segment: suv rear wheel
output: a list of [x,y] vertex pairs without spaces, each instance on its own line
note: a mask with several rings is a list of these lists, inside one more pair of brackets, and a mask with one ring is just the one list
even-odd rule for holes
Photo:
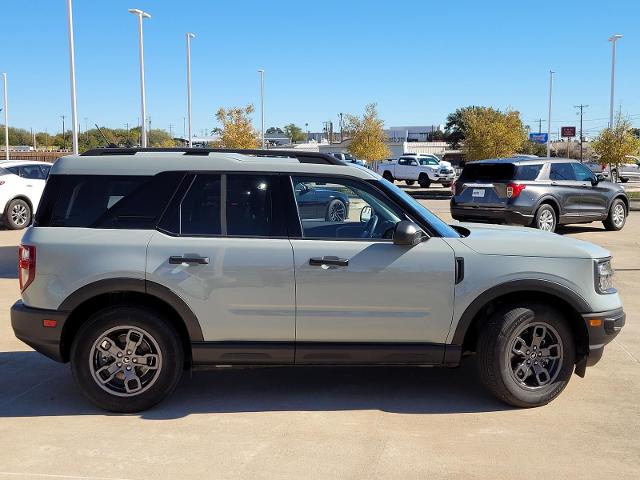
[[22,229],[30,225],[32,216],[31,208],[27,202],[21,199],[13,199],[8,204],[5,211],[4,218],[5,223],[9,229],[15,230]]
[[607,218],[603,222],[606,229],[612,231],[616,231],[621,230],[624,226],[626,222],[627,210],[624,201],[618,198],[619,199],[615,199],[610,208]]
[[563,315],[553,307],[537,303],[521,305],[511,305],[495,312],[481,331],[477,347],[479,375],[485,386],[500,400],[517,407],[532,407],[544,405],[556,398],[566,386],[572,373],[575,360],[575,348],[572,332]]
[[96,405],[109,411],[129,413],[147,409],[158,403],[173,391],[181,376],[184,359],[183,347],[176,331],[162,316],[153,311],[133,306],[116,306],[97,312],[83,325],[75,337],[71,348],[71,365],[73,377],[85,396]]
[[394,182],[394,179],[392,174],[387,170],[383,172],[383,178],[392,183]]
[[544,231],[553,232],[555,231],[557,224],[557,218],[556,213],[554,209],[551,205],[547,204],[542,204],[539,208],[536,213],[534,221],[534,226],[539,229]]

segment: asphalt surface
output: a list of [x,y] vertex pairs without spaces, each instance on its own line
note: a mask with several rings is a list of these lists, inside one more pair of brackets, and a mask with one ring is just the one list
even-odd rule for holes
[[[640,294],[640,212],[632,212],[623,232],[605,232],[600,224],[562,228],[561,234],[598,243],[613,252],[617,283],[628,315],[626,328],[607,348],[600,364],[588,370],[584,380],[574,375],[567,389],[549,406],[526,410],[513,409],[495,400],[479,385],[472,358],[456,369],[400,368],[289,368],[204,371],[185,375],[175,394],[155,409],[136,415],[108,415],[87,403],[73,384],[68,365],[60,365],[36,353],[14,338],[9,321],[9,307],[19,296],[15,262],[20,233],[0,231],[0,479],[284,479],[457,478],[526,479],[640,479]],[[444,218],[449,218],[447,200],[426,201],[428,206]]]

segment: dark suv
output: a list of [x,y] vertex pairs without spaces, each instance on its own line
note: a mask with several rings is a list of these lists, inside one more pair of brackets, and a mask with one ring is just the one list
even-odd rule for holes
[[630,202],[621,186],[604,180],[578,161],[558,158],[505,158],[468,163],[453,186],[453,196],[451,200],[451,212],[454,219],[462,221],[477,221],[519,224],[553,232],[558,224],[585,223],[601,220],[607,230],[621,230],[625,223]]

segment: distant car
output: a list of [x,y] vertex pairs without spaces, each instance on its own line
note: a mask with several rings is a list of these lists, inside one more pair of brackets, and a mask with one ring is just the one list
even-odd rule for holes
[[519,224],[553,232],[559,224],[587,223],[601,220],[607,230],[620,230],[624,227],[629,207],[629,201],[624,190],[620,185],[606,181],[578,161],[554,158],[524,159],[519,157],[471,162],[466,165],[454,186],[454,195],[451,200],[451,211],[454,219],[462,221],[482,221]]
[[40,201],[51,166],[49,163],[28,161],[10,161],[0,161],[0,210],[3,215],[4,224],[10,229],[15,230],[24,228],[31,224],[31,221]]
[[[618,180],[624,183],[628,182],[631,179],[640,179],[640,157],[634,156],[627,156],[625,163],[612,167],[612,177],[614,180]],[[608,165],[607,170],[608,172]]]
[[321,186],[305,182],[300,182],[295,185],[295,196],[301,217],[306,220],[314,219],[318,219],[330,222],[344,222],[348,217],[350,204],[348,195],[328,186]]
[[382,162],[378,165],[378,173],[391,183],[395,180],[404,180],[407,185],[412,185],[417,181],[420,186],[427,189],[432,183],[439,183],[444,187],[450,187],[455,179],[455,172],[449,163],[441,161],[436,157],[432,155],[409,154],[401,156],[397,159],[389,159]]
[[596,161],[590,161],[588,162],[583,162],[582,164],[586,167],[590,169],[594,174],[603,174],[604,170],[604,168],[602,164]]
[[333,152],[328,154],[332,155],[335,159],[336,158],[345,162],[346,163],[351,163],[356,164],[362,166],[367,166],[367,164],[366,160],[357,159],[350,154],[348,153],[337,153]]

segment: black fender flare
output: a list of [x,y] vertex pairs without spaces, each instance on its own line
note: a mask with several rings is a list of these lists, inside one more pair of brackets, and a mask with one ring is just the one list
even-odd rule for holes
[[172,307],[183,321],[191,342],[204,341],[201,327],[196,316],[182,298],[165,286],[148,280],[128,278],[111,278],[94,282],[81,287],[66,298],[59,307],[59,311],[71,312],[85,302],[100,295],[119,292],[132,292],[145,294],[162,301]]
[[560,217],[563,213],[560,201],[556,197],[551,194],[545,194],[537,201],[535,205],[532,209],[532,213],[534,216],[540,207],[543,203],[552,203],[556,207],[558,214],[558,218],[557,220],[559,223]]
[[468,330],[477,314],[490,302],[505,295],[522,292],[539,292],[553,296],[567,303],[578,313],[585,313],[591,311],[591,307],[585,299],[567,287],[558,283],[546,280],[538,279],[525,279],[506,282],[490,288],[479,295],[466,309],[460,318],[455,330],[451,343],[458,345],[462,345]]

